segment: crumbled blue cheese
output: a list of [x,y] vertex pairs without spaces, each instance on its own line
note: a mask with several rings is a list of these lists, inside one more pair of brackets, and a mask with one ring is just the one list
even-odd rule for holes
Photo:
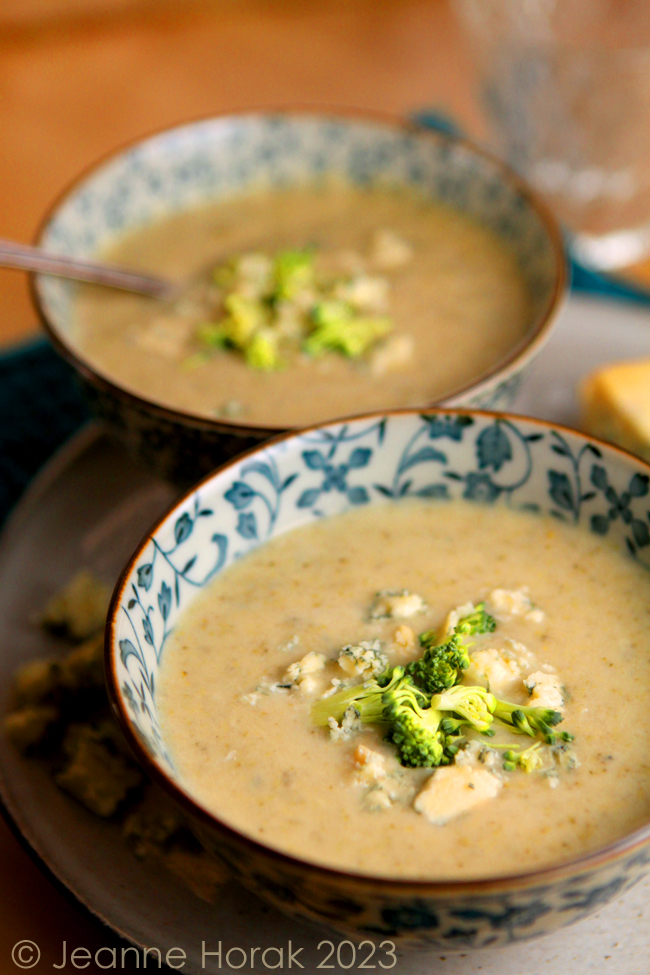
[[258,300],[264,297],[270,286],[273,269],[273,260],[267,254],[255,252],[248,252],[240,256],[237,260],[234,268],[238,292],[251,300]]
[[402,334],[388,337],[370,354],[370,370],[373,376],[380,377],[388,373],[400,370],[409,365],[413,357],[415,345],[412,335]]
[[[507,654],[513,659],[515,659],[522,673],[529,672],[536,666],[536,658],[533,652],[527,648],[524,644],[506,636],[505,641],[507,645]],[[543,664],[542,669],[548,668],[548,665]]]
[[490,771],[470,765],[455,764],[438,768],[428,779],[413,803],[415,810],[423,815],[434,825],[443,825],[449,821],[496,797],[502,786],[502,781]]
[[351,736],[363,730],[363,726],[360,720],[360,716],[359,711],[353,706],[349,706],[345,712],[340,725],[334,717],[329,717],[328,722],[330,733],[330,739],[334,741],[348,740]]
[[564,699],[562,691],[562,683],[560,678],[557,674],[538,671],[525,678],[523,682],[531,695],[530,705],[534,707],[541,707],[561,711],[564,707]]
[[300,638],[298,634],[294,634],[287,643],[280,646],[279,649],[284,652],[288,652],[296,648],[300,642]]
[[363,641],[358,645],[349,645],[343,648],[338,658],[339,665],[345,672],[351,676],[363,675],[367,678],[381,673],[388,667],[388,659],[382,648],[382,643],[378,640],[372,641]]
[[351,281],[340,282],[334,289],[334,297],[339,300],[344,301],[353,306],[356,310],[377,313],[384,313],[388,310],[389,304],[390,285],[387,279],[383,277],[364,275],[355,276]]
[[396,658],[403,660],[412,660],[415,656],[419,656],[421,652],[417,646],[416,634],[410,626],[403,624],[398,627],[393,635],[391,649]]
[[388,229],[378,229],[373,236],[369,255],[372,262],[376,267],[382,270],[396,269],[405,266],[413,259],[414,251],[413,247],[396,233]]
[[499,753],[494,749],[475,739],[471,739],[466,744],[456,755],[455,760],[455,764],[461,766],[465,765],[474,766],[482,765],[487,768],[496,769],[501,765]]
[[354,754],[354,760],[359,779],[367,784],[383,779],[387,775],[384,756],[360,743],[356,748]]
[[488,597],[488,606],[497,618],[523,617],[526,621],[534,623],[542,623],[546,617],[543,611],[534,606],[528,594],[527,586],[516,590],[507,590],[498,588],[492,591]]
[[241,701],[252,706],[256,706],[260,698],[266,696],[273,694],[287,694],[291,689],[291,683],[287,681],[285,683],[277,681],[273,682],[266,676],[261,679],[254,692],[242,695]]
[[388,619],[407,618],[419,613],[427,612],[427,606],[421,595],[404,590],[388,590],[377,592],[369,611],[369,619]]
[[469,667],[463,672],[463,682],[470,685],[480,684],[485,686],[493,693],[499,694],[506,690],[517,680],[522,676],[518,661],[505,650],[499,650],[495,648],[488,648],[471,653]]
[[310,652],[300,660],[293,663],[287,668],[283,683],[297,687],[303,694],[312,693],[318,689],[318,681],[314,678],[325,668],[326,656],[322,653]]

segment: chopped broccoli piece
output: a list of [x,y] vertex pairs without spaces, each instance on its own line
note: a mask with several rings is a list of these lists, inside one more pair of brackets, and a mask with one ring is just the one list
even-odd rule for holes
[[451,712],[467,722],[476,730],[480,732],[489,732],[493,719],[493,713],[497,702],[495,697],[482,687],[470,687],[462,685],[456,685],[439,694],[435,695],[431,698],[431,707],[437,709]]
[[351,305],[340,301],[324,301],[316,304],[311,312],[315,328],[303,344],[303,351],[312,356],[317,356],[329,351],[337,351],[351,358],[359,358],[379,339],[384,337],[392,328],[392,321],[386,317],[375,317],[357,316]]
[[246,350],[256,333],[265,323],[264,309],[260,302],[253,300],[235,292],[226,297],[224,304],[229,316],[221,324],[225,330],[229,341],[237,348]]
[[474,612],[460,619],[453,631],[461,636],[474,635],[478,635],[494,631],[496,627],[496,621],[485,609],[485,604],[482,602],[476,605]]
[[441,713],[430,708],[423,710],[418,707],[413,709],[409,708],[401,708],[394,718],[390,733],[390,739],[397,747],[401,764],[407,767],[434,767],[441,764],[444,756],[445,735],[440,733]]
[[406,671],[419,686],[432,694],[440,693],[454,686],[460,678],[460,672],[469,666],[469,659],[465,637],[495,631],[496,621],[485,611],[484,604],[480,602],[471,614],[460,619],[449,638],[442,643],[436,643],[436,631],[423,632],[419,637],[420,643],[425,649],[423,657],[409,664]]
[[518,767],[528,774],[544,767],[544,761],[538,750],[542,743],[538,741],[523,751],[518,751],[514,749],[509,749],[503,753],[503,768],[507,771],[513,771]]
[[388,710],[395,707],[399,702],[408,699],[423,707],[428,706],[428,699],[406,676],[403,667],[396,667],[375,678],[346,688],[315,703],[312,708],[312,718],[317,725],[326,726],[330,716],[340,723],[347,709],[352,706],[358,711],[360,720],[365,723],[389,724]]
[[[280,351],[297,353],[300,349],[314,357],[332,350],[352,358],[361,356],[393,327],[389,318],[369,316],[370,306],[364,313],[356,300],[339,300],[336,289],[350,282],[317,276],[314,252],[306,249],[281,251],[273,257],[256,252],[244,253],[213,270],[213,279],[223,294],[224,317],[219,321],[199,326],[194,335],[208,349],[229,349],[240,352],[254,369],[271,370],[281,367]],[[383,294],[389,289],[387,279],[368,279],[359,282],[351,294],[357,297],[359,288]],[[272,350],[269,335],[263,341],[257,337],[261,330],[270,331],[278,348]]]
[[443,715],[429,707],[428,696],[419,689],[406,674],[403,667],[397,666],[374,680],[350,687],[316,703],[312,708],[312,717],[317,725],[331,725],[331,720],[342,723],[352,707],[359,722],[377,724],[387,732],[387,738],[396,745],[401,764],[411,767],[430,767],[450,763],[459,745],[454,740],[455,732],[449,735],[440,729]]
[[421,644],[425,649],[424,655],[419,659],[408,664],[406,669],[408,674],[412,677],[416,684],[431,694],[438,693],[454,686],[458,680],[460,671],[469,667],[469,658],[461,640],[455,632],[447,641],[441,644],[436,644],[434,631],[428,631],[421,634],[419,638]]
[[275,337],[269,329],[264,329],[255,333],[245,349],[245,357],[248,365],[261,371],[272,371],[280,367],[281,361]]
[[278,301],[284,299],[293,299],[297,293],[311,286],[314,278],[314,256],[311,251],[287,250],[278,254],[274,263],[274,272],[275,286],[274,299]]
[[196,333],[196,338],[205,345],[211,348],[221,349],[226,348],[232,344],[229,334],[228,328],[222,323],[206,323],[198,327]]
[[494,718],[504,724],[513,732],[536,737],[539,733],[548,744],[554,744],[557,736],[552,729],[564,719],[561,712],[539,707],[523,707],[496,699],[496,705],[493,710]]
[[327,726],[331,717],[340,724],[347,709],[353,706],[358,713],[360,721],[364,723],[373,723],[386,726],[388,722],[384,714],[386,706],[383,700],[384,694],[404,678],[403,668],[395,668],[392,672],[388,671],[378,679],[371,679],[364,682],[344,689],[326,698],[316,702],[312,707],[312,719],[316,725]]

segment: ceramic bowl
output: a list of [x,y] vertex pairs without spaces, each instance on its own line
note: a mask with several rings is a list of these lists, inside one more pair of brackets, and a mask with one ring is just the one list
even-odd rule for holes
[[604,849],[558,867],[481,881],[414,882],[355,875],[304,862],[273,850],[227,826],[195,801],[180,781],[159,725],[156,694],[161,653],[178,619],[210,580],[242,555],[283,532],[354,507],[408,497],[440,499],[461,497],[480,504],[513,506],[552,515],[599,536],[609,535],[628,556],[650,567],[648,513],[650,466],[618,449],[542,421],[501,414],[448,410],[371,415],[286,435],[221,468],[178,501],[139,546],[116,587],[109,616],[106,650],[108,689],[119,720],[139,760],[184,809],[204,843],[242,883],[290,915],[321,921],[350,936],[388,939],[412,946],[480,948],[531,938],[578,920],[624,892],[650,870],[650,827],[643,828]]
[[[379,117],[259,113],[212,118],[165,131],[115,154],[77,181],[50,213],[37,242],[50,250],[69,255],[92,256],[121,234],[178,210],[231,197],[253,188],[308,184],[325,176],[336,176],[359,186],[377,180],[418,190],[471,215],[508,242],[517,253],[531,296],[530,324],[525,338],[508,357],[463,389],[450,390],[446,403],[489,408],[506,408],[515,396],[525,369],[547,339],[565,290],[565,260],[558,226],[529,188],[501,164],[460,139]],[[160,474],[188,484],[230,457],[281,431],[277,426],[254,427],[243,422],[207,419],[162,406],[128,390],[90,366],[76,345],[71,321],[74,284],[38,275],[33,282],[33,293],[42,321],[57,349],[71,362],[81,378],[94,410],[121,440]]]

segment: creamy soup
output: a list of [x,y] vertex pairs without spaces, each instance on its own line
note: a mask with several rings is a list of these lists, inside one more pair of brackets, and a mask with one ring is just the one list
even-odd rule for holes
[[[156,301],[88,286],[79,287],[72,340],[101,373],[162,404],[207,417],[217,416],[270,426],[289,427],[379,408],[416,406],[430,403],[477,378],[515,349],[532,323],[528,291],[514,253],[490,231],[456,211],[413,194],[377,188],[358,190],[333,185],[252,195],[175,215],[125,236],[101,256],[106,260],[196,283],[172,308]],[[206,313],[196,295],[208,268],[247,252],[270,254],[308,248],[329,273],[333,266],[354,285],[380,281],[380,311],[390,319],[391,334],[367,355],[353,360],[333,351],[314,359],[302,353],[284,362],[284,368],[263,372],[249,366],[239,354],[227,349],[208,354],[197,338]],[[378,233],[398,242],[398,249],[376,248]]]
[[[463,878],[491,876],[559,863],[611,842],[650,819],[650,763],[646,754],[650,731],[650,575],[600,537],[544,517],[465,502],[407,501],[365,508],[294,530],[251,552],[214,580],[184,615],[166,647],[158,694],[164,733],[185,787],[199,802],[235,828],[275,848],[307,860],[352,871],[401,878]],[[528,771],[507,761],[510,747],[527,749],[535,740],[502,728],[490,739],[470,730],[450,766],[408,768],[399,763],[396,749],[375,726],[314,725],[312,708],[373,674],[350,665],[379,654],[389,666],[406,664],[423,653],[413,636],[435,628],[443,634],[480,599],[497,622],[494,631],[474,636],[462,685],[489,686],[495,697],[526,707],[542,705],[559,710],[563,719],[552,731],[572,733],[573,741],[537,744],[538,763]]]

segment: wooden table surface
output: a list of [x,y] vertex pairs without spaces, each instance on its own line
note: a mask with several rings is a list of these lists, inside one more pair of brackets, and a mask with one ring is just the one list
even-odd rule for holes
[[[349,106],[404,113],[429,105],[446,110],[471,134],[481,135],[481,119],[473,98],[472,63],[444,0],[215,0],[165,2],[154,15],[149,1],[140,12],[124,1],[114,15],[38,22],[26,15],[33,9],[43,13],[43,4],[21,5],[11,0],[0,0],[0,236],[30,242],[48,205],[76,174],[112,148],[157,128],[226,109],[302,104],[317,107]],[[4,824],[0,823],[0,974],[17,971],[9,956],[14,942],[29,938],[40,944],[44,956],[36,972],[59,961],[62,940],[92,949],[112,942],[68,902],[35,867]],[[36,334],[35,319],[22,273],[0,270],[0,346]],[[13,19],[6,14],[22,10],[23,15]]]
[[[27,242],[33,238],[46,208],[79,171],[113,148],[153,130],[191,118],[228,109],[303,104],[317,107],[352,106],[401,113],[432,104],[446,108],[472,131],[479,125],[472,101],[470,63],[446,4],[440,0],[210,0],[201,3],[168,5],[160,15],[137,12],[82,22],[73,20],[35,29],[25,26],[2,30],[0,2],[0,127],[4,149],[0,155],[0,235]],[[16,339],[32,332],[36,325],[23,273],[0,270],[0,342]]]

